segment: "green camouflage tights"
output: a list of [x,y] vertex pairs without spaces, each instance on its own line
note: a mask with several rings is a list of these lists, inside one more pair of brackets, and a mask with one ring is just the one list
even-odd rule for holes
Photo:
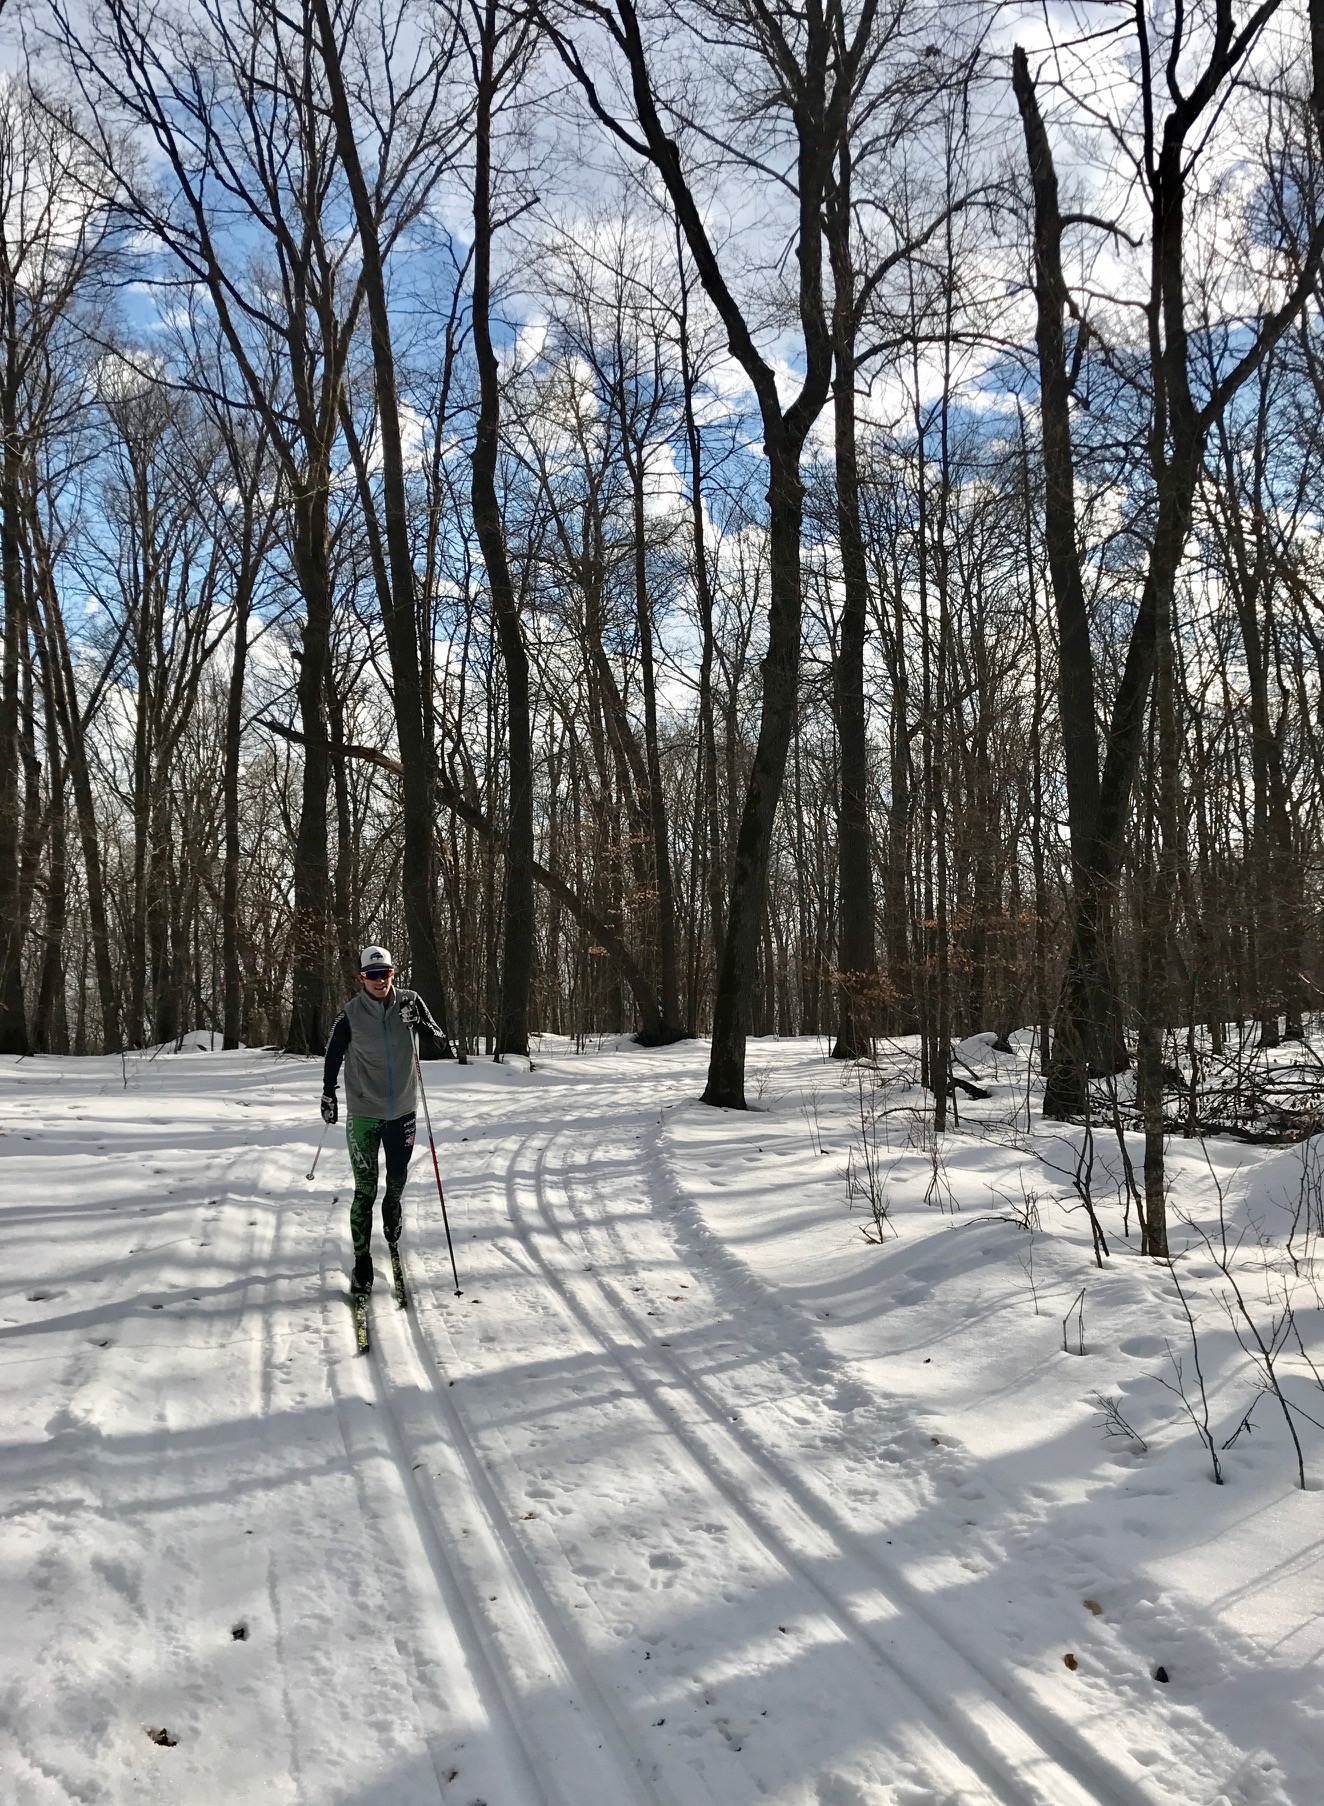
[[386,1152],[386,1186],[382,1209],[382,1227],[388,1243],[394,1243],[401,1235],[402,1199],[415,1137],[415,1117],[412,1113],[388,1120],[351,1114],[346,1123],[347,1146],[356,1183],[350,1211],[351,1233],[355,1258],[369,1254],[373,1223],[373,1208],[378,1186],[379,1148]]

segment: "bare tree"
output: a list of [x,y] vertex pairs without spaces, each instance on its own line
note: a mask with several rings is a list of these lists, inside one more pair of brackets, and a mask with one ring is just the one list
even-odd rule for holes
[[[445,1010],[433,907],[434,872],[432,818],[435,753],[430,732],[431,710],[423,692],[419,650],[420,616],[409,525],[405,467],[383,244],[383,225],[394,238],[418,213],[455,154],[465,120],[456,114],[449,91],[456,33],[443,24],[440,40],[422,39],[411,67],[361,70],[356,107],[346,75],[346,48],[353,45],[353,8],[334,18],[329,0],[312,0],[319,49],[328,80],[337,151],[346,173],[362,261],[362,281],[370,329],[384,500],[386,568],[382,574],[382,610],[390,659],[403,800],[403,889],[414,985],[444,1021]],[[359,147],[376,139],[377,165],[370,182]],[[371,484],[360,482],[365,509],[374,505]],[[367,474],[363,459],[355,467]]]
[[[1280,0],[1263,0],[1239,25],[1227,0],[1220,0],[1207,34],[1183,15],[1161,24],[1141,9],[1136,16],[1136,66],[1141,102],[1139,135],[1122,139],[1143,188],[1150,237],[1143,384],[1151,409],[1145,441],[1154,501],[1144,576],[1100,764],[1095,734],[1093,659],[1076,570],[1072,431],[1068,409],[1072,380],[1062,324],[1069,300],[1061,268],[1062,233],[1068,224],[1118,234],[1119,222],[1060,212],[1052,154],[1027,56],[1019,47],[1013,59],[1013,80],[1024,125],[1035,205],[1035,277],[1049,528],[1049,559],[1059,617],[1061,703],[1072,797],[1073,914],[1071,947],[1055,1031],[1045,1108],[1057,1114],[1080,1110],[1107,977],[1108,914],[1125,850],[1127,823],[1155,673],[1165,682],[1178,572],[1186,549],[1208,436],[1231,402],[1298,317],[1316,282],[1324,249],[1324,215],[1313,223],[1303,258],[1251,324],[1248,336],[1202,390],[1192,351],[1187,298],[1189,282],[1188,207],[1195,163],[1209,136],[1209,121],[1223,111]],[[1159,1114],[1152,1103],[1148,1116],[1147,1189],[1154,1254],[1164,1254]],[[1310,0],[1308,26],[1313,73],[1311,131],[1324,132],[1324,5]],[[1160,60],[1170,104],[1160,120],[1155,104]],[[1152,1094],[1157,1078],[1152,1050],[1141,1078]],[[1074,361],[1078,368],[1089,321],[1078,328]]]
[[696,44],[710,45],[714,33],[737,70],[765,96],[752,124],[766,132],[769,153],[782,163],[778,178],[792,196],[791,240],[798,267],[796,313],[804,347],[805,375],[794,399],[783,406],[773,365],[757,345],[755,325],[727,278],[675,135],[684,120],[684,102],[667,102],[662,54],[650,44],[645,18],[632,0],[576,8],[603,31],[620,61],[622,108],[613,107],[585,59],[587,52],[559,25],[545,23],[594,114],[620,144],[658,170],[702,283],[727,332],[730,349],[756,393],[769,468],[770,603],[768,649],[763,663],[761,725],[737,832],[714,1011],[713,1038],[705,1102],[744,1108],[744,1054],[756,956],[765,908],[772,835],[795,718],[802,605],[801,540],[804,494],[800,463],[808,433],[827,399],[831,370],[831,339],[824,285],[823,209],[833,161],[847,127],[852,104],[876,52],[877,4],[870,0],[850,14],[838,1],[802,10],[755,0],[733,0],[731,5],[673,9],[673,17]]
[[[327,1023],[330,933],[327,802],[329,763],[325,702],[332,610],[328,510],[345,372],[363,300],[362,272],[345,273],[353,239],[333,230],[343,182],[314,33],[269,0],[233,8],[218,0],[184,14],[132,0],[98,0],[84,20],[56,2],[52,10],[59,40],[102,129],[100,147],[117,182],[117,202],[209,296],[248,405],[264,424],[281,465],[292,518],[291,553],[305,607],[297,686],[304,747],[301,803],[295,859],[294,996],[287,1043],[293,1052],[320,1051]],[[116,164],[106,132],[109,121],[137,125],[156,144],[168,175],[159,188]],[[232,256],[230,234],[250,235],[247,256]]]
[[26,670],[29,684],[32,632],[25,567],[28,549],[26,498],[52,412],[63,397],[51,348],[114,251],[115,235],[107,211],[107,190],[96,163],[81,143],[78,124],[69,108],[37,96],[20,81],[6,79],[0,94],[0,592],[4,605],[3,643],[0,647],[0,1052],[28,1051],[22,960],[28,926],[21,872],[26,797],[29,814],[36,794],[30,763],[25,787],[20,734],[20,692]]

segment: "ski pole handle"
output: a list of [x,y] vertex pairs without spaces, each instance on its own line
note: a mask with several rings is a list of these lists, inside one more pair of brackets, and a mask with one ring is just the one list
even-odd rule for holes
[[306,1176],[307,1180],[311,1182],[314,1178],[315,1172],[325,1141],[328,1124],[324,1122],[321,1136],[314,1157],[312,1165]]

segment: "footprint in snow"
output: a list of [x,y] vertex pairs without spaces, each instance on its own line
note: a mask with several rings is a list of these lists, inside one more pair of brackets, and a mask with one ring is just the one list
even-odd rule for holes
[[1121,1353],[1138,1358],[1150,1358],[1163,1352],[1164,1344],[1158,1336],[1142,1335],[1125,1340],[1119,1345]]
[[675,1571],[682,1569],[685,1565],[683,1560],[672,1552],[655,1552],[649,1556],[649,1565],[651,1569]]

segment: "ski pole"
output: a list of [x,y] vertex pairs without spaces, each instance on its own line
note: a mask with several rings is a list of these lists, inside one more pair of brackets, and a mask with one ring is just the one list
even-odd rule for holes
[[324,1122],[323,1128],[311,1167],[306,1176],[307,1181],[313,1181],[317,1164],[324,1145],[328,1124]]
[[420,1096],[423,1106],[432,1160],[452,1271],[455,1284],[455,1297],[463,1294],[459,1285],[455,1256],[430,1117],[422,1076],[416,1036],[412,1036],[415,1068]]

